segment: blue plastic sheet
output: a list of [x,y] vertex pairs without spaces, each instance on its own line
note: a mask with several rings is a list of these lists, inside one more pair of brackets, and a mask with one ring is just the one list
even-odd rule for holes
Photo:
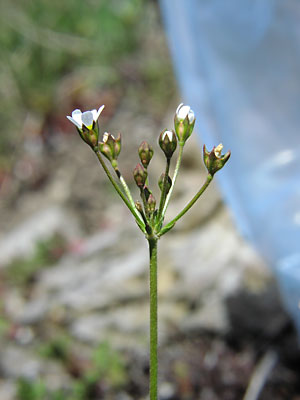
[[220,173],[219,180],[225,199],[231,208],[237,224],[243,234],[251,240],[273,269],[278,278],[284,301],[300,332],[300,43],[300,1],[294,0],[161,0],[161,7],[177,76],[185,101],[191,105],[197,115],[196,130],[209,149],[222,142],[225,150],[231,149],[232,155],[230,161]]

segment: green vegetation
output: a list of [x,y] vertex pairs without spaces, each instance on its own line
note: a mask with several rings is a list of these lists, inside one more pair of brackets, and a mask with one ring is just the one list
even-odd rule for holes
[[124,360],[119,353],[111,348],[108,343],[102,343],[94,352],[92,359],[90,361],[90,367],[75,381],[70,389],[64,391],[60,390],[53,392],[49,392],[41,381],[32,381],[20,379],[18,383],[17,400],[87,400],[98,399],[101,393],[101,389],[103,385],[112,389],[121,387],[125,385],[127,381],[127,377]]
[[18,385],[17,397],[21,400],[45,400],[46,390],[45,385],[40,381],[32,382],[22,378],[22,379],[19,380]]
[[111,348],[108,342],[104,342],[98,347],[94,353],[93,357],[94,371],[91,373],[94,375],[93,379],[100,376],[102,380],[103,379],[110,383],[110,385],[114,387],[118,387],[122,385],[126,382],[126,373],[124,363],[119,353]]
[[[70,0],[15,1],[3,0],[0,6],[0,20],[1,24],[0,39],[0,115],[2,132],[0,136],[0,153],[4,154],[15,147],[15,140],[19,135],[25,117],[28,112],[41,117],[59,109],[60,103],[70,96],[77,96],[72,90],[79,90],[88,85],[99,87],[110,85],[118,80],[118,70],[122,59],[137,48],[139,36],[139,26],[142,13],[143,0],[103,0],[86,2]],[[61,89],[67,77],[78,84],[67,86],[65,91]]]
[[5,336],[8,332],[10,327],[10,324],[8,320],[3,316],[1,314],[2,311],[0,307],[0,339]]
[[71,338],[66,335],[64,335],[60,334],[60,335],[52,339],[48,342],[44,344],[40,347],[39,352],[43,357],[61,361],[65,363],[68,359],[70,350],[70,344]]
[[65,0],[15,1],[3,0],[0,5],[0,118],[1,122],[0,143],[0,182],[11,169],[17,157],[21,154],[23,141],[27,139],[45,138],[50,134],[69,130],[65,116],[77,106],[87,109],[97,107],[102,99],[104,93],[108,93],[108,100],[115,104],[122,98],[133,98],[142,113],[150,110],[155,118],[162,119],[164,107],[168,107],[175,90],[171,64],[161,37],[154,34],[160,27],[155,3],[144,0],[101,0],[95,1]]

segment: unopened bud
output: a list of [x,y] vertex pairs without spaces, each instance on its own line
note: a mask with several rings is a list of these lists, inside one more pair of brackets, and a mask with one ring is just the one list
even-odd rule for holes
[[102,142],[99,142],[99,149],[102,154],[108,159],[112,162],[117,160],[121,150],[121,134],[118,134],[118,137],[116,138],[112,135],[109,133],[105,132],[103,136]]
[[145,196],[146,201],[148,201],[149,197],[152,193],[148,186],[145,185],[143,188],[143,192]]
[[[163,188],[163,187],[165,176],[164,172],[160,177],[158,183],[159,187],[162,192]],[[167,179],[166,193],[167,195],[172,185],[172,181],[169,175]]]
[[191,110],[190,106],[186,105],[182,105],[184,104],[182,102],[178,107],[176,111],[174,120],[175,130],[179,142],[184,143],[189,137],[192,133],[195,123],[195,116],[193,110]]
[[137,164],[133,172],[133,175],[137,186],[141,188],[144,187],[147,177],[147,171],[141,164]]
[[144,167],[147,168],[152,158],[153,154],[153,148],[145,141],[143,141],[139,147],[138,151],[140,159]]
[[209,152],[204,144],[203,149],[203,157],[205,165],[208,171],[212,176],[225,165],[229,158],[230,158],[231,152],[229,151],[224,155],[221,154],[223,147],[222,143],[221,145],[220,143],[217,147],[213,147],[213,149]]
[[140,201],[136,201],[135,204],[137,210],[142,214],[143,213],[143,209],[142,205]]
[[170,159],[176,149],[177,145],[177,140],[174,131],[166,130],[165,130],[160,134],[159,139],[159,144],[161,148],[165,154],[168,159]]
[[149,213],[153,213],[155,210],[156,205],[156,201],[153,195],[151,194],[150,194],[147,201],[148,209]]

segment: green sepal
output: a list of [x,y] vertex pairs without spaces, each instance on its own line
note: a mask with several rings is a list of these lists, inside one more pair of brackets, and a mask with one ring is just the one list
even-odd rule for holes
[[231,156],[231,152],[229,150],[225,155],[221,155],[220,153],[223,147],[220,143],[220,145],[216,147],[214,146],[212,150],[210,151],[207,150],[205,145],[204,143],[203,150],[203,157],[204,163],[209,173],[210,173],[212,177],[218,170],[222,169]]

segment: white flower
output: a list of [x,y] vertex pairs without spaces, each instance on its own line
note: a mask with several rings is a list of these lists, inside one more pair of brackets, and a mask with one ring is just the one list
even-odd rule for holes
[[222,143],[221,143],[214,149],[214,153],[217,158],[221,158],[221,154],[223,147]]
[[163,132],[162,136],[162,140],[164,140],[166,136],[167,135],[170,142],[173,140],[173,132],[169,130],[167,130]]
[[183,120],[188,116],[189,123],[191,124],[194,122],[195,118],[195,116],[193,110],[187,105],[183,105],[183,103],[181,103],[177,108],[176,112],[176,116],[179,120]]
[[94,122],[96,122],[105,106],[103,104],[98,110],[94,109],[90,111],[87,111],[82,113],[81,110],[77,109],[72,112],[72,116],[67,116],[67,117],[77,128],[81,130],[83,129],[83,125],[87,127],[88,129],[92,129]]

